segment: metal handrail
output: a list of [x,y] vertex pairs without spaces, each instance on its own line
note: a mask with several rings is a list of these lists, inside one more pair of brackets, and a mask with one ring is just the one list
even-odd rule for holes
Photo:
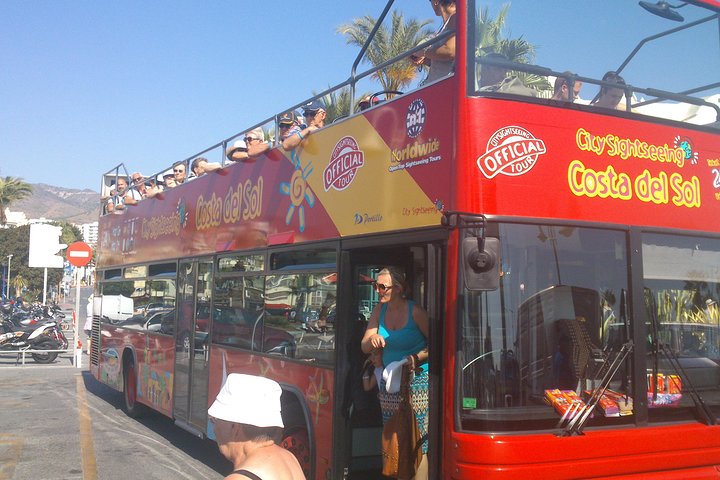
[[[380,16],[373,27],[373,28],[352,65],[350,79],[354,79],[357,67],[362,60],[368,48],[382,24],[386,16],[394,2],[394,0],[389,0]],[[355,81],[351,85],[350,99],[351,97],[350,110],[349,114],[352,115],[354,111],[355,85]]]
[[[0,356],[9,355],[14,354],[22,357],[22,361],[20,364],[25,367],[26,363],[26,354],[41,353],[74,353],[74,349],[69,348],[67,349],[62,349],[50,350],[46,349],[40,350],[33,349],[15,350],[4,350],[0,351]],[[18,363],[16,360],[16,366]]]
[[[501,67],[501,68],[544,76],[549,76],[564,77],[570,79],[574,82],[579,81],[604,87],[616,88],[624,90],[626,99],[627,112],[630,112],[633,106],[641,106],[651,102],[644,101],[634,105],[631,102],[632,93],[642,93],[661,99],[654,102],[666,99],[699,106],[706,106],[712,108],[716,113],[716,119],[720,121],[720,107],[703,99],[686,95],[679,93],[668,92],[660,89],[637,87],[630,84],[619,84],[579,75],[569,75],[564,72],[558,72],[546,67],[539,66],[514,62],[509,60],[481,57],[476,59],[477,63]],[[720,85],[720,82],[703,88],[713,88]]]

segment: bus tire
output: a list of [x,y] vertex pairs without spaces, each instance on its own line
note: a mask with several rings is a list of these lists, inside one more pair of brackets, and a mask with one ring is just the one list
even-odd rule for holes
[[135,364],[133,360],[127,360],[123,370],[123,386],[124,408],[127,415],[132,418],[136,418],[142,415],[144,406],[137,402],[137,373]]

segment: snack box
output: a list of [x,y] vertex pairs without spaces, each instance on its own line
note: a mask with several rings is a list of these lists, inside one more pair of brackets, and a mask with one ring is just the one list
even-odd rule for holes
[[633,412],[633,401],[632,397],[627,396],[618,392],[612,391],[614,390],[607,389],[604,395],[605,396],[612,400],[617,404],[619,413],[620,416],[631,415]]
[[[616,401],[606,394],[603,394],[597,404],[597,409],[598,407],[605,417],[615,417],[620,416],[620,410],[618,405]],[[592,395],[593,391],[586,390],[584,393],[588,398]]]
[[545,399],[548,404],[552,405],[559,414],[566,418],[572,418],[586,405],[575,392],[571,390],[565,390],[553,389],[551,390],[545,390]]
[[657,384],[657,394],[679,394],[682,390],[682,379],[677,375],[671,375],[660,373],[658,373],[655,382],[651,373],[647,374],[647,380],[648,392],[652,392],[656,382]]
[[655,401],[653,401],[653,395],[652,391],[647,393],[648,403],[648,408],[670,408],[679,406],[683,394],[658,393]]

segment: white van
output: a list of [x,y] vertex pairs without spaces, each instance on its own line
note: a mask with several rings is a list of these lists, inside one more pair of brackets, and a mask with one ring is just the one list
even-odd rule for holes
[[99,316],[104,321],[108,321],[111,323],[117,323],[131,317],[134,313],[134,302],[132,298],[121,295],[104,295],[95,297],[93,309],[94,316]]

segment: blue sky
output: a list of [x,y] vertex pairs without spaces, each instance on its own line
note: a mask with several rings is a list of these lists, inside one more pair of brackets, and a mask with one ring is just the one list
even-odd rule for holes
[[[131,170],[149,174],[201,150],[275,113],[349,77],[357,47],[347,46],[343,37],[335,32],[337,26],[363,14],[378,16],[385,4],[383,0],[290,2],[286,0],[267,0],[260,2],[222,1],[115,1],[3,0],[0,9],[0,175],[21,177],[30,182],[99,190],[101,174],[122,162]],[[427,1],[400,0],[395,3],[416,18],[435,19]]]
[[[358,50],[335,32],[339,25],[364,14],[378,16],[385,4],[384,0],[341,1],[335,0],[313,0],[303,3],[275,0],[256,2],[230,1],[202,1],[3,0],[0,5],[0,175],[21,177],[30,182],[99,190],[100,175],[121,162],[131,171],[154,173],[177,160],[183,159],[317,92],[346,79]],[[559,8],[550,12],[551,2],[516,0],[512,6],[509,26],[514,37],[520,34],[539,45],[538,60],[560,70],[571,69],[581,74],[598,75],[617,66],[641,36],[678,25],[649,15],[627,0],[608,0],[599,3],[577,2],[574,10]],[[548,29],[544,16],[566,16],[567,25],[575,22],[582,33],[591,29],[577,18],[610,29],[612,41],[602,45],[588,37],[562,42],[557,30]],[[409,17],[434,20],[433,29],[440,26],[427,1],[397,0],[395,5]],[[633,7],[625,22],[597,19],[598,11],[620,5]],[[512,12],[541,3],[545,5],[532,18]],[[560,62],[550,54],[558,42],[568,54],[568,61]],[[711,62],[705,69],[720,78],[719,64]],[[490,1],[491,12],[506,2]],[[667,70],[672,73],[676,58],[670,57]],[[699,17],[687,8],[681,12],[691,18]],[[694,40],[683,40],[685,50]],[[648,78],[636,79],[642,87]]]

